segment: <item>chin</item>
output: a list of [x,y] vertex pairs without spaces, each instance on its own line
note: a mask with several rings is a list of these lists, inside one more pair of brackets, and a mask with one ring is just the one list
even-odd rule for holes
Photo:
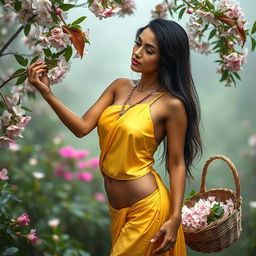
[[136,72],[141,73],[141,69],[138,69],[140,68],[133,66],[132,63],[130,67],[131,69],[132,70]]

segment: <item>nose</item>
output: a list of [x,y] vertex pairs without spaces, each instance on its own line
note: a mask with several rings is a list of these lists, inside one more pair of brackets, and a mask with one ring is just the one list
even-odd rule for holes
[[137,57],[141,57],[142,52],[142,48],[140,46],[138,49],[134,51],[135,56]]

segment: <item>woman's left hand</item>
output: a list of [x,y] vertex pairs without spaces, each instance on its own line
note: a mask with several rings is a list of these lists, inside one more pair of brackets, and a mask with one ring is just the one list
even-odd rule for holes
[[177,235],[178,229],[180,225],[180,220],[171,219],[167,221],[166,221],[159,230],[150,241],[153,242],[157,241],[163,234],[164,236],[163,241],[160,246],[156,250],[152,252],[152,255],[157,255],[168,251],[172,249],[174,246],[177,239]]

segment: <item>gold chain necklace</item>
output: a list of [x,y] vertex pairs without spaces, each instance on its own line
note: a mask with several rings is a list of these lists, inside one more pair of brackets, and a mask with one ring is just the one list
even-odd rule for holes
[[134,106],[140,103],[150,96],[151,96],[153,92],[158,91],[156,92],[160,91],[161,88],[157,88],[150,90],[146,90],[150,92],[149,93],[145,95],[142,99],[138,100],[137,102],[130,105],[129,106],[126,110],[125,107],[128,101],[132,95],[134,90],[138,87],[138,82],[131,90],[124,102],[122,106],[122,108],[117,118],[118,119],[127,111]]

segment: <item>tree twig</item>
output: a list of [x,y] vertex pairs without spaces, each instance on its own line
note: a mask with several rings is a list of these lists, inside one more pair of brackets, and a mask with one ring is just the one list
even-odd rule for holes
[[27,73],[27,70],[23,72],[12,76],[1,84],[0,89],[5,86],[8,82],[15,78],[19,76],[21,76]]
[[13,112],[13,111],[9,106],[3,94],[0,92],[0,96],[2,97],[3,101],[7,108],[9,112]]
[[6,52],[8,53],[4,53],[0,56],[13,55],[18,55],[25,56],[29,57],[33,55],[31,54],[23,54],[12,52]]
[[[0,58],[3,54],[3,53],[12,42],[19,34],[24,28],[26,26],[22,25],[18,28],[18,29],[10,38],[4,45],[0,50]],[[28,24],[38,15],[36,14],[34,15],[28,19]]]

